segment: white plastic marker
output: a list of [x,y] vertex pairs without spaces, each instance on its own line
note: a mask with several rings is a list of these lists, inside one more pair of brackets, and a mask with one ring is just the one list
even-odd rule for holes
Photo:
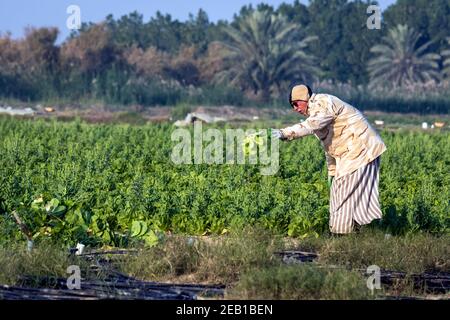
[[81,255],[83,253],[85,246],[84,244],[80,243],[78,243],[76,247],[77,249],[76,253],[74,254],[78,255]]

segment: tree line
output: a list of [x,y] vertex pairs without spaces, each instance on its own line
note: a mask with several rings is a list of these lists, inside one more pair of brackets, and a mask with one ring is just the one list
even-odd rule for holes
[[[266,4],[243,6],[230,21],[211,22],[203,9],[183,23],[159,12],[146,23],[141,13],[134,12],[116,19],[111,14],[99,23],[85,23],[80,30],[73,32],[62,44],[57,45],[58,30],[54,28],[27,28],[24,38],[15,40],[8,34],[0,35],[0,97],[31,101],[51,100],[72,101],[90,100],[116,104],[173,105],[180,103],[232,104],[241,105],[250,101],[265,104],[286,100],[287,90],[292,84],[300,81],[309,83],[318,89],[328,89],[357,102],[366,95],[374,106],[382,109],[396,103],[398,109],[402,109],[400,101],[407,100],[408,109],[396,111],[412,111],[410,100],[420,98],[430,101],[433,111],[448,112],[448,81],[450,70],[450,0],[399,0],[382,12],[381,29],[369,29],[367,7],[374,1],[322,0],[311,0],[307,6],[297,0],[291,4],[284,3],[276,8]],[[394,102],[378,100],[374,103],[371,95],[386,99],[395,98]],[[423,92],[419,98],[416,92]]]

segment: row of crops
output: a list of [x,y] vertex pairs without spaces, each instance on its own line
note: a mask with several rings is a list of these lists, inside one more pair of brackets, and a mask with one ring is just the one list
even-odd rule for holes
[[[109,245],[124,246],[135,240],[153,244],[163,232],[198,234],[221,234],[232,228],[258,223],[278,233],[294,236],[319,235],[328,231],[328,212],[329,192],[324,154],[316,138],[311,137],[280,145],[280,170],[273,176],[262,176],[257,165],[174,165],[170,159],[174,143],[170,139],[173,128],[169,123],[141,126],[99,124],[90,126],[79,121],[68,122],[22,120],[3,117],[0,121],[0,242],[24,240],[11,212],[16,212],[28,227],[35,241],[47,239],[67,245],[73,245],[79,242],[90,245]],[[438,233],[448,233],[450,213],[450,132],[424,133],[406,132],[382,132],[382,136],[388,147],[381,160],[380,198],[384,216],[379,226],[392,233],[405,233],[423,231]]]

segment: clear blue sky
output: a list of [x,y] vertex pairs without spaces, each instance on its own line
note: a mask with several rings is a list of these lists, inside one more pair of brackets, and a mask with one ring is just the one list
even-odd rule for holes
[[[70,33],[66,26],[66,21],[68,17],[66,10],[69,5],[74,4],[80,6],[82,22],[99,22],[109,14],[113,14],[116,18],[136,10],[144,15],[144,20],[148,21],[158,11],[171,14],[173,18],[183,21],[187,20],[190,12],[194,14],[201,8],[206,11],[211,21],[216,21],[220,19],[229,20],[237,13],[242,6],[251,3],[255,5],[261,2],[267,3],[276,7],[282,3],[293,3],[293,0],[197,0],[167,0],[163,1],[149,0],[0,0],[0,32],[10,31],[14,38],[21,37],[26,26],[40,27],[45,26],[57,26],[60,30],[60,42]],[[378,0],[383,10],[389,5],[395,2],[395,0]],[[308,3],[308,0],[301,0],[302,3]]]

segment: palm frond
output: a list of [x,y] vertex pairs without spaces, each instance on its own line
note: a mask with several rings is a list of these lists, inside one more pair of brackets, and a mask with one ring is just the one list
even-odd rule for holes
[[442,78],[439,75],[439,67],[440,55],[428,52],[430,45],[434,42],[430,41],[418,47],[417,45],[421,35],[406,25],[397,25],[396,27],[389,30],[387,36],[382,39],[382,43],[373,46],[370,51],[375,56],[368,61],[367,68],[370,76],[371,86],[379,85],[384,86],[397,86],[410,85],[416,83],[423,83],[429,81],[438,81]]
[[228,81],[239,85],[244,89],[252,89],[267,96],[275,90],[279,90],[291,82],[301,78],[310,80],[320,74],[319,68],[315,66],[314,58],[305,51],[317,37],[306,37],[298,40],[299,26],[288,22],[284,16],[271,13],[265,10],[256,10],[239,20],[236,26],[228,26],[224,29],[227,39],[223,44],[227,49],[224,53],[224,59],[227,63],[226,71],[217,74],[216,81]]

